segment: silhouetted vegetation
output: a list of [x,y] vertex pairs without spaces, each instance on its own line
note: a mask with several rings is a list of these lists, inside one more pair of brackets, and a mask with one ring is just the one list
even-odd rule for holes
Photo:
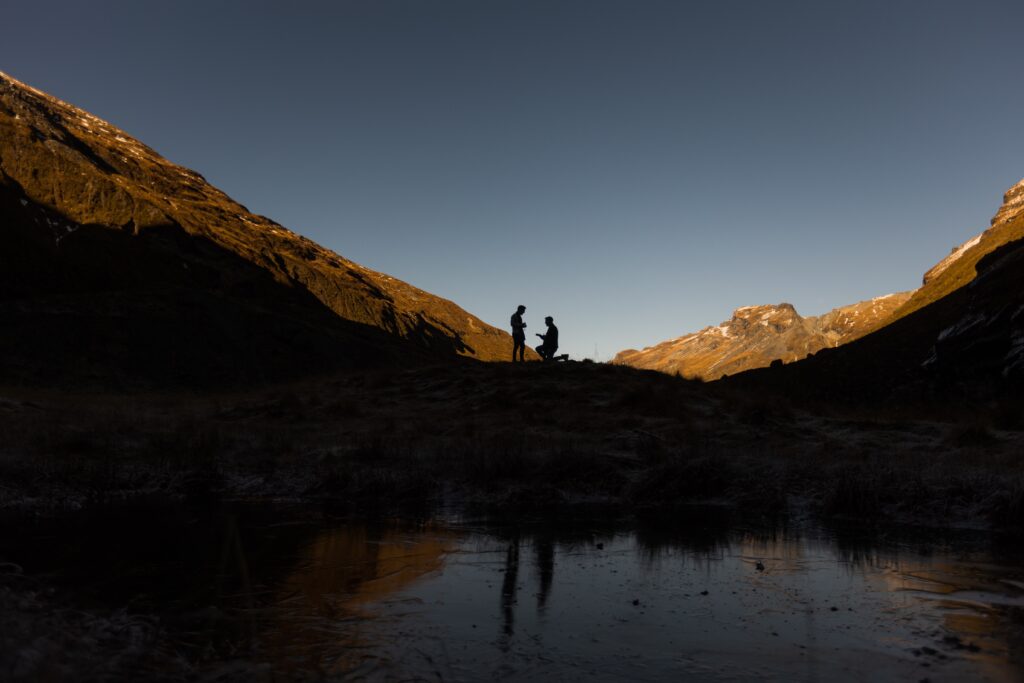
[[529,509],[596,503],[613,507],[663,509],[705,501],[742,506],[772,514],[794,508],[861,518],[895,517],[937,524],[964,522],[1020,525],[1022,433],[1005,429],[1009,404],[992,405],[990,413],[951,423],[879,414],[808,413],[781,400],[617,366],[574,363],[542,368],[540,363],[513,370],[512,365],[468,365],[346,375],[252,394],[205,396],[77,396],[37,394],[8,399],[1,414],[0,504],[9,508],[75,508],[131,498],[206,498],[268,496],[320,501],[347,509],[404,509],[456,504]]

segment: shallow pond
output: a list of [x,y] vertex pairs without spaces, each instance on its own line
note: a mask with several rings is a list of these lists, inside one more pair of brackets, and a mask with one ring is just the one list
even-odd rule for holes
[[697,510],[652,520],[550,519],[512,525],[457,517],[414,521],[334,519],[308,510],[257,505],[232,505],[206,509],[172,508],[110,510],[69,520],[12,524],[0,540],[0,558],[51,584],[78,607],[155,614],[175,647],[213,674],[230,662],[243,662],[268,679],[303,677],[444,680],[924,680],[1024,681],[1024,564],[1016,547],[968,534],[925,538],[922,534],[741,522],[722,511]]

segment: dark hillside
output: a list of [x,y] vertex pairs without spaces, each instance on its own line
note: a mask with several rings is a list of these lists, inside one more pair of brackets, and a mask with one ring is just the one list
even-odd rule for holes
[[[971,282],[981,261],[1007,244],[1024,238],[1024,180],[1008,190],[988,229],[954,248],[952,252],[925,273],[921,287],[913,291],[886,295],[836,309],[817,317],[801,317],[790,304],[745,306],[736,310],[731,319],[699,331],[662,342],[639,351],[630,349],[619,353],[612,362],[640,368],[653,369],[709,381],[778,363],[790,363],[804,359],[807,355],[845,345],[879,330],[936,302]],[[904,349],[881,350],[883,363],[903,353]],[[906,362],[920,364],[921,359],[914,357]],[[866,361],[874,364],[875,359],[868,357]],[[794,370],[793,377],[804,372]]]
[[1024,181],[1020,181],[1004,194],[1002,206],[991,220],[991,226],[979,235],[958,248],[949,256],[926,273],[921,287],[915,290],[909,300],[893,313],[884,325],[919,310],[957,290],[973,280],[980,261],[1007,244],[1024,238]]
[[[958,289],[914,311],[874,333],[842,347],[822,351],[807,360],[785,366],[756,370],[724,380],[725,384],[753,391],[783,391],[792,398],[853,404],[878,401],[928,403],[948,401],[966,397],[978,399],[1020,394],[1024,377],[1024,240],[1018,239],[1002,245],[976,260],[976,276]],[[1024,216],[1017,216],[1010,227],[1020,231]]]
[[[6,187],[0,187],[0,218],[6,247],[0,253],[0,315],[4,329],[0,339],[0,374],[5,384],[36,384],[70,387],[81,385],[126,388],[146,386],[214,386],[277,381],[320,371],[425,358],[428,353],[376,328],[339,318],[306,290],[280,285],[269,273],[202,237],[190,236],[174,223],[151,227],[138,237],[95,225],[79,225],[42,206],[20,202]],[[73,225],[75,238],[58,245],[38,228],[43,223],[64,230]]]
[[512,346],[509,334],[488,325],[451,302],[350,261],[239,205],[192,171],[176,165],[108,123],[0,74],[0,306],[4,329],[0,375],[7,381],[164,382],[185,384],[272,379],[426,354],[444,357],[464,356],[481,360],[505,359]]

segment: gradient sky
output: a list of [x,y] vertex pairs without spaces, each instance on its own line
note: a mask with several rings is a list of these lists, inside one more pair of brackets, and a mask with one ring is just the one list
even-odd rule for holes
[[0,70],[119,125],[174,162],[193,168],[241,203],[354,260],[455,301],[488,322],[505,328],[516,304],[527,304],[528,332],[540,332],[545,314],[556,317],[564,352],[602,359],[726,320],[738,306],[789,301],[804,315],[919,285],[922,272],[987,225],[1005,189],[1024,177],[1024,57],[1021,48],[1022,0],[738,2],[547,1],[165,2],[9,2],[5,8]]

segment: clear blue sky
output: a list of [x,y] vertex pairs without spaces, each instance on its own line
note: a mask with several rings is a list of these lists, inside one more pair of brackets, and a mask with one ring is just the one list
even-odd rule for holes
[[923,272],[956,245],[986,227],[1005,189],[1024,176],[1024,57],[1021,49],[1024,3],[1019,0],[934,1],[858,0],[660,2],[367,0],[356,2],[81,2],[7,3],[0,70],[117,124],[175,162],[195,169],[238,201],[347,257],[453,300],[492,324],[504,327],[516,304],[526,304],[531,331],[540,331],[544,315],[554,315],[567,353],[606,359],[622,348],[640,347],[724,320],[738,306],[789,301],[804,315],[918,285]]

